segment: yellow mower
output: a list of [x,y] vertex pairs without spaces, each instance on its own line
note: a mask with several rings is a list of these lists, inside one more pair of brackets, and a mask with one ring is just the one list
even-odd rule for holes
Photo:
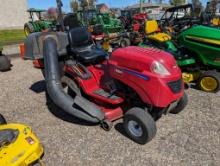
[[28,126],[21,124],[7,124],[6,121],[2,115],[0,113],[0,166],[32,166],[39,165],[43,166],[44,165],[41,160],[44,151],[42,146],[39,140],[33,132],[31,128]]

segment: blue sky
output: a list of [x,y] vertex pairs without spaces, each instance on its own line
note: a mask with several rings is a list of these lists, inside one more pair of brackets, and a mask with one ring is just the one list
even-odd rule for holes
[[[28,0],[29,6],[31,8],[47,9],[47,8],[51,7],[55,7],[56,5],[56,0]],[[139,0],[98,0],[98,3],[106,3],[108,6],[113,7],[124,7],[129,5],[134,4],[139,2]],[[70,11],[70,4],[69,6],[70,0],[62,0],[64,5],[64,10],[66,11]],[[206,4],[207,0],[202,0],[203,4]],[[169,2],[169,0],[165,0],[165,2]]]
[[[47,8],[56,6],[56,0],[28,0],[29,8],[36,8],[47,9]],[[133,4],[138,2],[140,0],[98,0],[97,3],[106,3],[108,6],[113,7],[121,7]],[[64,5],[64,9],[65,11],[69,11],[70,9],[70,4],[69,6],[70,0],[62,0]]]

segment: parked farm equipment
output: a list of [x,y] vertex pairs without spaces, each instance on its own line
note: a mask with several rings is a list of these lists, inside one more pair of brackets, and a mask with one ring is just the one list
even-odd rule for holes
[[[169,112],[174,113],[178,113],[183,110],[187,103],[187,97],[184,91],[183,83],[181,79],[181,72],[174,59],[169,53],[151,48],[147,49],[135,47],[120,48],[116,50],[109,56],[102,50],[94,45],[91,36],[84,27],[78,27],[67,32],[45,33],[35,33],[27,38],[25,44],[25,58],[30,59],[40,59],[43,63],[43,71],[47,86],[47,92],[52,101],[63,110],[80,119],[93,123],[100,124],[103,129],[110,130],[113,121],[123,117],[125,130],[131,139],[140,144],[144,144],[150,141],[156,135],[156,127],[155,122],[161,115]],[[64,89],[67,88],[67,93]]]
[[220,29],[215,28],[201,25],[195,25],[190,28],[182,30],[178,34],[175,39],[172,40],[172,37],[168,34],[158,31],[158,25],[156,21],[148,21],[146,24],[146,38],[145,43],[140,46],[153,46],[158,48],[163,49],[173,54],[178,64],[181,68],[183,72],[183,78],[186,83],[190,83],[192,82],[196,83],[197,87],[207,92],[215,92],[219,91],[220,87],[220,60],[219,62],[220,54]]
[[44,150],[39,140],[33,132],[31,128],[28,126],[21,124],[17,124],[13,123],[7,124],[7,123],[4,117],[0,114],[0,162],[2,166],[28,166],[33,165],[31,166],[39,165],[43,166],[44,165],[41,160]]
[[26,12],[28,12],[30,16],[30,21],[26,23],[25,22],[24,28],[24,32],[26,36],[27,36],[32,33],[37,32],[39,32],[44,31],[56,26],[56,21],[52,20],[46,19],[43,18],[42,14],[47,12],[46,10],[36,9],[30,9]]

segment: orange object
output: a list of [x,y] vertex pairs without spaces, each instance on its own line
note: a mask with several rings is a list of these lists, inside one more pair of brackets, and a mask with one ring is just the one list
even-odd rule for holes
[[34,60],[33,63],[34,67],[37,68],[44,68],[44,66],[42,60],[36,59],[38,60]]
[[[33,63],[34,67],[39,68],[43,68],[44,66],[42,61],[38,59],[36,60],[34,60]],[[25,53],[25,47],[24,43],[21,43],[20,46],[20,56],[23,60],[24,59]]]
[[21,43],[20,46],[20,56],[23,60],[24,59],[25,53],[25,47],[24,43]]

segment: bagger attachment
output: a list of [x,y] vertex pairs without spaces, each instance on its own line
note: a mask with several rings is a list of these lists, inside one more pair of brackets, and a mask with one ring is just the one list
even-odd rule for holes
[[30,60],[42,59],[44,62],[44,72],[46,84],[47,92],[54,103],[63,110],[72,115],[83,120],[94,123],[102,123],[105,121],[104,114],[101,110],[88,100],[77,95],[73,98],[64,91],[61,81],[61,75],[60,71],[59,62],[60,57],[67,56],[67,49],[69,44],[67,34],[63,32],[49,32],[47,33],[36,33],[29,35],[25,42],[25,59],[32,59]]

